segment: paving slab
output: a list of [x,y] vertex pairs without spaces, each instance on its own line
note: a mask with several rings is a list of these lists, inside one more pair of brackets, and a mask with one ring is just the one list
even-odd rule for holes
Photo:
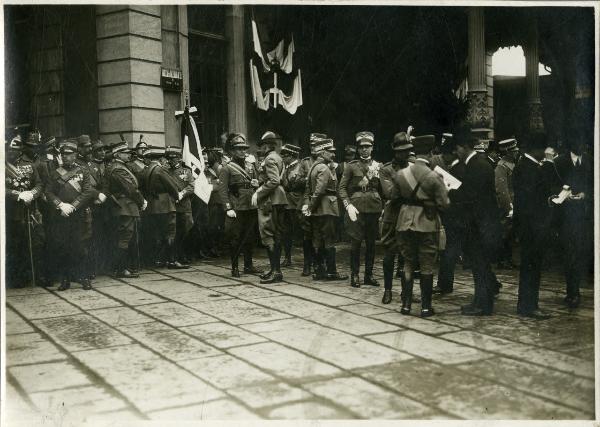
[[347,312],[337,309],[331,309],[318,313],[314,313],[305,317],[319,324],[332,328],[338,329],[351,334],[358,335],[381,332],[394,331],[399,329],[399,327],[388,323]]
[[176,329],[158,322],[118,327],[119,330],[132,337],[137,341],[157,352],[162,356],[173,361],[179,361],[216,355],[222,352]]
[[431,411],[426,406],[414,400],[378,386],[360,378],[353,377],[351,378],[339,378],[307,384],[303,386],[317,395],[332,401],[350,410],[362,418],[373,419],[385,418],[392,419],[416,419]]
[[310,401],[296,402],[282,405],[268,412],[268,418],[275,420],[284,419],[288,420],[309,419],[319,420],[326,419],[336,420],[343,419],[351,419],[356,418],[356,416],[345,410],[333,406],[327,403],[318,401]]
[[274,377],[233,356],[224,354],[216,356],[179,362],[178,364],[202,379],[216,387],[222,389],[227,389],[276,381]]
[[339,375],[342,371],[334,366],[319,361],[313,358],[275,343],[262,343],[258,344],[229,349],[230,353],[260,367],[264,370],[278,376],[289,380],[302,381],[310,381],[313,377],[330,376]]
[[71,363],[67,361],[57,361],[59,362],[42,363],[34,365],[22,366],[16,366],[8,368],[8,372],[12,375],[19,384],[22,389],[29,393],[64,389],[68,387],[91,385],[90,381],[85,374]]
[[207,343],[222,349],[238,346],[258,343],[266,341],[264,337],[251,333],[241,328],[223,323],[211,323],[206,324],[179,328],[183,331],[194,336]]
[[81,313],[80,309],[51,293],[45,292],[45,293],[7,297],[6,300],[7,304],[24,317],[30,320],[62,316],[66,316]]
[[117,307],[122,305],[119,301],[109,298],[102,294],[94,290],[70,289],[68,291],[58,294],[67,301],[83,310],[98,309],[112,307]]
[[11,336],[10,340],[7,340],[6,347],[6,366],[13,366],[26,364],[41,363],[66,359],[67,355],[59,350],[53,343],[44,338],[39,333],[25,333]]
[[429,334],[440,334],[459,330],[458,327],[447,325],[435,320],[424,319],[414,316],[406,316],[396,312],[387,313],[370,316],[371,318],[394,324],[405,328],[417,330],[417,331]]
[[5,315],[5,331],[6,335],[13,335],[34,332],[34,329],[18,314],[13,310],[7,307],[6,306]]
[[330,293],[314,288],[305,285],[303,286],[292,284],[277,285],[275,289],[279,292],[303,298],[312,301],[331,306],[335,306],[351,304],[355,302],[355,300]]
[[351,312],[352,313],[363,316],[370,316],[390,312],[390,310],[370,304],[362,303],[358,303],[354,304],[344,305],[338,307],[339,309]]
[[118,307],[114,308],[111,308],[87,311],[88,313],[111,326],[117,327],[145,323],[153,322],[156,320],[138,311],[138,310],[127,307]]
[[225,286],[232,286],[240,284],[240,280],[244,280],[245,275],[239,280],[234,280],[198,271],[185,271],[187,272],[169,273],[171,277],[177,279],[186,281],[200,285],[207,288]]
[[178,420],[191,420],[195,421],[204,420],[247,420],[262,419],[258,415],[231,399],[218,399],[198,405],[194,405],[178,408],[168,409],[161,411],[152,412],[148,413],[149,418],[153,420],[167,420],[171,421]]
[[392,332],[383,334],[369,335],[366,337],[372,340],[404,352],[443,364],[455,364],[467,362],[473,362],[482,359],[494,357],[492,353],[488,353],[463,345],[457,344],[410,330]]
[[83,419],[85,414],[120,410],[128,408],[128,404],[123,400],[110,394],[104,389],[98,386],[84,386],[46,392],[38,392],[30,394],[30,399],[40,411],[47,412],[55,411],[62,407],[66,408],[68,414],[81,413]]
[[281,382],[277,382],[251,386],[236,388],[228,390],[229,393],[242,401],[251,408],[258,408],[271,406],[306,399],[312,397],[311,394],[297,387],[293,387]]
[[121,287],[109,287],[103,288],[99,291],[118,300],[127,305],[134,306],[153,303],[164,302],[164,299],[131,286],[125,286]]
[[172,295],[194,292],[199,289],[204,289],[197,285],[181,281],[177,279],[173,279],[169,277],[163,277],[163,280],[143,281],[132,283],[137,288],[169,298]]
[[[249,284],[240,284],[236,286],[227,286],[219,287],[218,291],[229,295],[238,298],[246,300],[251,300],[255,299],[282,295],[278,292],[277,292],[257,286]],[[277,289],[279,292],[279,285],[273,289]]]
[[233,299],[233,296],[218,292],[215,288],[199,288],[191,292],[171,294],[168,297],[168,299],[181,303],[185,304],[191,302],[202,302],[214,300],[224,300]]
[[256,322],[281,319],[290,317],[289,315],[246,301],[236,299],[226,300],[210,301],[191,303],[186,303],[186,305],[214,317],[232,324],[237,325]]
[[174,364],[137,345],[130,345],[104,349],[83,351],[75,353],[76,357],[125,397],[140,411],[147,412],[177,406],[197,404],[222,397],[222,393],[198,378]]
[[76,351],[107,347],[119,345],[130,344],[131,340],[113,328],[87,314],[81,314],[72,316],[65,316],[54,318],[34,320],[33,323],[39,328],[47,334],[57,343],[69,351]]
[[174,327],[178,327],[196,325],[214,322],[218,320],[213,317],[208,316],[193,309],[185,306],[179,303],[171,302],[162,303],[139,306],[138,309],[146,314],[155,318]]

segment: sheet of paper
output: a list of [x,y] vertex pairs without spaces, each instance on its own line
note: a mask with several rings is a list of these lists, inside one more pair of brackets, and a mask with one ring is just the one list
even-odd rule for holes
[[447,189],[449,190],[453,190],[457,189],[461,186],[462,182],[446,171],[439,166],[434,167],[434,171],[441,175],[444,183],[445,184]]

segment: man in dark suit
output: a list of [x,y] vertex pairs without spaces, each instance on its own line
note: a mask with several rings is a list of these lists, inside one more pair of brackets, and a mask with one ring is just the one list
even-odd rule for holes
[[584,151],[585,144],[582,138],[575,133],[573,141],[569,145],[569,152],[556,158],[555,163],[556,169],[561,185],[566,185],[570,187],[571,195],[559,208],[559,233],[565,256],[566,296],[564,302],[569,308],[577,308],[580,303],[579,287],[587,268],[593,248],[593,197],[594,191],[593,180],[594,172],[592,159]]
[[473,302],[461,308],[462,314],[472,316],[491,315],[493,311],[494,294],[497,286],[495,278],[490,265],[494,255],[498,250],[501,237],[501,227],[499,217],[499,211],[495,195],[495,182],[494,170],[484,155],[477,154],[473,148],[479,143],[468,128],[462,128],[455,135],[457,156],[465,165],[462,189],[466,233],[465,250],[471,261],[475,289]]
[[539,292],[542,263],[548,235],[549,223],[549,213],[548,198],[550,194],[550,186],[544,175],[541,162],[546,147],[544,134],[532,134],[526,140],[525,153],[515,167],[512,176],[514,192],[514,221],[521,246],[521,257],[517,311],[522,316],[543,320],[551,317],[538,309]]

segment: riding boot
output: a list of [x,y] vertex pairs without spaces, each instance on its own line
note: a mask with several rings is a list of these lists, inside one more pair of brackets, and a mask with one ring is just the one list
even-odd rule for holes
[[284,262],[280,265],[283,267],[290,267],[292,264],[291,258],[292,244],[292,238],[291,236],[284,238]]
[[263,274],[259,275],[260,281],[262,283],[264,283],[264,281],[269,281],[272,279],[274,272],[274,265],[275,263],[273,258],[274,254],[274,246],[275,245],[271,246],[270,245],[266,247],[267,254],[269,262],[269,271]]
[[421,317],[429,317],[433,315],[434,311],[432,307],[433,274],[421,274],[420,278],[421,300],[422,302]]
[[365,260],[365,267],[364,284],[371,286],[381,286],[373,277],[373,270],[375,254],[375,241],[366,241]]
[[403,273],[404,279],[402,283],[402,290],[401,297],[402,303],[401,314],[407,315],[410,314],[412,301],[413,285],[413,279],[412,275],[408,275],[406,271]]
[[[241,277],[239,270],[238,258],[238,254],[236,253],[232,253],[230,258],[231,260],[231,273],[232,277],[237,278]],[[233,252],[237,252],[234,247],[232,251]]]
[[352,286],[357,288],[361,286],[359,277],[360,261],[360,247],[361,241],[352,240],[351,246],[350,257],[351,277],[350,281]]
[[247,246],[244,250],[243,254],[244,256],[244,268],[243,270],[244,274],[260,274],[263,272],[262,271],[254,267],[253,262],[252,246]]
[[391,303],[392,299],[392,291],[394,271],[394,262],[395,254],[386,251],[383,260],[384,289],[385,287],[384,294],[382,300],[382,304],[387,304]]
[[308,240],[303,240],[303,251],[304,265],[303,267],[302,276],[310,276],[311,272],[312,256],[313,250],[312,245],[312,241]]
[[118,278],[134,278],[139,277],[139,274],[130,272],[127,268],[128,256],[128,249],[118,249],[116,260],[115,276]]
[[168,262],[168,269],[185,269],[189,268],[189,265],[184,265],[179,262],[176,257],[176,248],[175,239],[171,238],[167,240]]
[[347,275],[340,274],[337,270],[336,255],[336,247],[326,248],[325,251],[327,274],[327,280],[334,281],[345,280],[349,279]]
[[327,275],[326,270],[324,263],[325,252],[325,248],[317,248],[315,256],[315,268],[313,276],[312,276],[314,280],[325,280]]
[[272,247],[268,247],[267,249],[269,256],[271,267],[271,272],[265,276],[261,276],[260,284],[269,284],[281,282],[283,280],[283,276],[281,272],[280,262],[281,250],[281,243],[274,243]]

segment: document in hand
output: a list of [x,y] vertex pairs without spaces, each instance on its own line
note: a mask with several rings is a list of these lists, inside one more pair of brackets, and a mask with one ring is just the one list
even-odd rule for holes
[[453,190],[457,189],[461,186],[462,182],[449,173],[439,166],[436,166],[433,170],[442,176],[443,181],[446,186],[447,190]]

